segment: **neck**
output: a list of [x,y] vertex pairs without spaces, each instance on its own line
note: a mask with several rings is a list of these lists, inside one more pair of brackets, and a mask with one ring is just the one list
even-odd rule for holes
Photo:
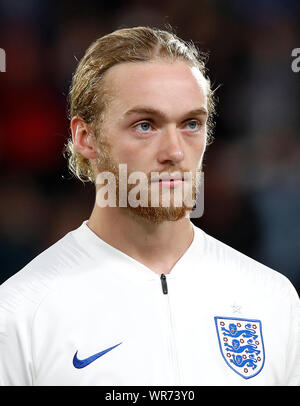
[[140,262],[156,273],[169,273],[175,264],[188,248],[192,242],[193,238],[193,228],[189,218],[183,218],[177,221],[165,221],[159,224],[152,223],[140,217],[132,215],[128,210],[116,207],[110,207],[100,208],[95,204],[93,211],[88,222],[88,227],[104,241]]

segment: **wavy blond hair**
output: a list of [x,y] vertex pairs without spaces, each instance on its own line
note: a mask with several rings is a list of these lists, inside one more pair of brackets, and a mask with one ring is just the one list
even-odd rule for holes
[[[80,117],[95,130],[99,129],[103,121],[105,109],[108,102],[103,80],[105,72],[112,67],[123,62],[143,62],[160,59],[187,61],[190,65],[198,67],[208,82],[208,103],[207,144],[211,143],[212,139],[213,119],[215,108],[213,93],[209,79],[206,75],[206,65],[207,55],[199,51],[192,42],[186,42],[176,36],[169,25],[168,30],[140,26],[136,27],[119,29],[98,39],[90,45],[82,59],[81,59],[73,76],[69,94],[69,118],[76,116]],[[95,176],[90,161],[76,150],[71,135],[64,149],[64,157],[68,159],[69,170],[82,182],[95,182]],[[99,131],[94,131],[96,135]]]

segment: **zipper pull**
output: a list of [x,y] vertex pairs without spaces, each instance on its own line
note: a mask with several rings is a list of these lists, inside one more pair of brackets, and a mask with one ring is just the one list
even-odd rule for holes
[[161,278],[160,276],[161,281],[163,294],[168,294],[168,290],[167,285],[166,276],[165,274],[161,274]]

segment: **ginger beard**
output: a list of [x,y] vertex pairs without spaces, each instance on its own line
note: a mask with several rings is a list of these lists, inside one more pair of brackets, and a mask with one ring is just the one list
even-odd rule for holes
[[[151,188],[151,172],[146,174],[148,182],[148,198],[147,207],[140,205],[136,207],[132,207],[128,200],[128,196],[130,192],[137,184],[132,184],[128,183],[128,179],[131,173],[136,171],[127,171],[127,204],[126,207],[120,207],[119,204],[120,189],[126,187],[126,185],[120,185],[119,166],[119,162],[112,156],[111,149],[111,145],[106,141],[100,139],[98,152],[99,156],[96,162],[97,174],[104,172],[109,172],[113,174],[115,178],[116,192],[116,206],[128,211],[129,214],[136,219],[141,218],[151,223],[159,224],[165,221],[177,221],[187,216],[187,213],[193,209],[196,198],[196,193],[198,189],[200,181],[201,166],[194,171],[194,173],[188,170],[184,170],[169,166],[159,173],[170,172],[180,172],[183,177],[185,172],[191,174],[188,188],[191,188],[190,193],[191,198],[187,205],[186,203],[184,186],[182,184],[182,197],[180,206],[175,206],[174,201],[174,190],[163,190],[159,187],[159,200],[158,205],[153,206],[151,203],[151,193],[155,190]],[[170,193],[169,205],[166,208],[163,202],[162,193]],[[140,192],[139,191],[136,196],[138,200]],[[151,171],[155,173],[159,171]]]

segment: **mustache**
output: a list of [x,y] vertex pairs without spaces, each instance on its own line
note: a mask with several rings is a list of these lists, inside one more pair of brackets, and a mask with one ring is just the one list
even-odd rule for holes
[[202,165],[192,170],[188,168],[177,165],[171,164],[166,165],[162,168],[156,168],[149,171],[141,170],[136,168],[129,170],[127,162],[121,162],[114,158],[111,153],[107,148],[103,148],[97,159],[97,165],[98,173],[104,172],[108,171],[113,173],[116,177],[118,182],[120,170],[120,165],[126,165],[126,170],[127,178],[132,174],[139,172],[143,173],[146,177],[149,183],[157,180],[178,178],[185,179],[185,174],[192,175],[193,179],[197,174],[197,173],[202,171]]

